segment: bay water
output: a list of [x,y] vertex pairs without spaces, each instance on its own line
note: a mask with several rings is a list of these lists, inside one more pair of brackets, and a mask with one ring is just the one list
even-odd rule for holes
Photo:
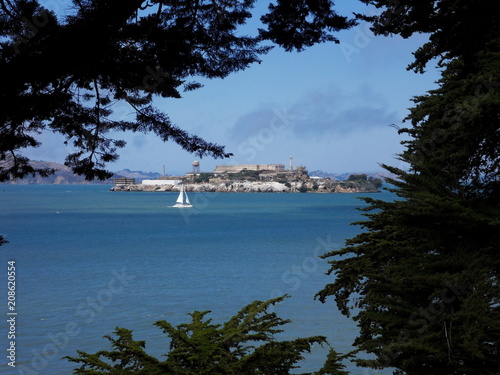
[[[101,350],[110,350],[110,342],[102,337],[111,334],[117,326],[133,330],[134,339],[146,341],[146,352],[159,358],[169,350],[168,337],[152,324],[163,319],[175,325],[189,321],[188,312],[209,310],[214,323],[223,323],[252,301],[268,299],[286,294],[291,296],[273,309],[280,317],[291,320],[278,339],[324,335],[337,352],[347,353],[357,333],[356,323],[338,313],[333,298],[322,304],[313,296],[334,278],[325,274],[329,264],[318,256],[341,246],[362,229],[349,224],[363,218],[357,208],[364,206],[361,195],[391,200],[391,193],[360,194],[200,193],[189,193],[193,208],[173,209],[177,193],[109,192],[109,185],[0,185],[0,233],[9,243],[0,247],[2,275],[0,289],[3,311],[7,312],[7,261],[14,261],[16,269],[16,322],[15,327],[16,367],[8,366],[6,355],[1,355],[0,372],[8,374],[70,374],[77,365],[61,358],[65,356],[77,356],[77,349],[92,353]],[[320,370],[329,348],[317,346],[300,365],[299,372]],[[5,312],[0,337],[2,353],[7,354],[9,346]],[[377,373],[345,363],[351,374],[373,374]]]

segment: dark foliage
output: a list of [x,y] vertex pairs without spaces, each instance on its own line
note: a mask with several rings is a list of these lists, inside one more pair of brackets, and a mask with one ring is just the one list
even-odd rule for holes
[[331,264],[330,273],[335,275],[335,281],[318,293],[320,300],[333,296],[342,312],[349,316],[356,307],[355,319],[361,330],[355,344],[360,350],[375,354],[374,360],[358,360],[361,365],[373,368],[395,367],[397,374],[500,374],[500,288],[499,284],[500,254],[500,124],[499,3],[491,1],[402,1],[398,2],[368,1],[380,5],[390,5],[380,16],[371,19],[380,34],[395,33],[406,37],[416,32],[430,32],[430,41],[416,52],[413,67],[421,71],[432,58],[439,58],[443,73],[437,89],[417,98],[408,118],[411,126],[399,131],[411,135],[400,158],[411,166],[408,171],[385,166],[398,177],[390,181],[399,199],[393,202],[365,199],[371,205],[365,209],[367,220],[359,223],[366,230],[348,242],[345,248],[325,254]]
[[373,30],[376,34],[383,35],[397,34],[407,38],[416,33],[430,33],[430,40],[415,52],[416,59],[409,67],[423,73],[427,63],[434,59],[442,63],[450,59],[459,57],[467,67],[473,68],[474,55],[483,51],[498,34],[499,26],[498,19],[500,12],[500,2],[489,0],[443,0],[439,1],[429,0],[360,0],[365,3],[373,5],[380,9],[380,15],[367,17],[362,15],[357,15],[363,19],[367,19],[373,23]]
[[[268,311],[275,304],[282,301],[286,297],[281,297],[262,302],[257,300],[246,306],[233,317],[223,324],[214,324],[206,316],[210,311],[191,313],[191,323],[180,324],[177,328],[165,321],[159,321],[154,324],[170,337],[170,351],[166,354],[166,358],[163,362],[145,353],[145,341],[134,341],[130,330],[119,328],[114,332],[117,338],[105,336],[112,344],[112,351],[101,351],[91,354],[79,351],[79,357],[67,359],[80,365],[73,373],[78,375],[131,374],[143,375],[166,374],[186,375],[205,374],[249,375],[254,374],[285,375],[299,367],[295,364],[302,359],[305,352],[310,352],[313,344],[325,344],[325,337],[319,336],[277,342],[274,336],[283,331],[281,327],[289,322]],[[340,356],[332,349],[328,355],[325,365],[317,374],[322,375],[345,375],[341,361],[344,357]]]
[[331,33],[346,29],[355,25],[355,21],[338,15],[333,9],[333,2],[329,0],[277,0],[277,5],[271,4],[269,6],[270,13],[261,18],[264,23],[268,26],[268,30],[260,30],[262,38],[271,40],[283,47],[288,51],[295,50],[301,50],[316,43],[329,41],[339,43],[339,40]]
[[366,181],[368,177],[366,174],[354,174],[349,176],[347,180],[348,181]]

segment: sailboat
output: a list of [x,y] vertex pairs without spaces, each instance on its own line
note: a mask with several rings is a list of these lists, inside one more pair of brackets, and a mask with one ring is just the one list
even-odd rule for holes
[[171,207],[183,208],[186,208],[193,207],[190,202],[186,192],[184,191],[184,187],[182,184],[181,190],[178,197],[176,201],[176,204]]

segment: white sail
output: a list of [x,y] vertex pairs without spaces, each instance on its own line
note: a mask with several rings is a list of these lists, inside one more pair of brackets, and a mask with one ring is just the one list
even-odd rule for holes
[[192,207],[186,192],[184,190],[184,186],[182,186],[175,204],[173,207]]
[[181,190],[178,197],[176,201],[177,203],[181,204],[185,203],[183,201],[183,191]]

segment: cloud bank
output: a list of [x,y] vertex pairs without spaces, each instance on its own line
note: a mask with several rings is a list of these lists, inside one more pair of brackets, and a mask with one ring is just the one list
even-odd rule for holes
[[401,151],[400,140],[396,132],[388,125],[401,122],[400,115],[388,105],[387,96],[364,85],[348,90],[331,86],[308,93],[300,97],[296,102],[286,105],[268,104],[242,115],[228,130],[226,144],[235,154],[235,158],[226,164],[281,163],[287,164],[289,155],[293,155],[298,164],[305,164],[310,169],[320,169],[335,171],[348,169],[363,170],[364,166],[373,169],[380,169],[379,163],[391,163],[394,159],[395,154]]

